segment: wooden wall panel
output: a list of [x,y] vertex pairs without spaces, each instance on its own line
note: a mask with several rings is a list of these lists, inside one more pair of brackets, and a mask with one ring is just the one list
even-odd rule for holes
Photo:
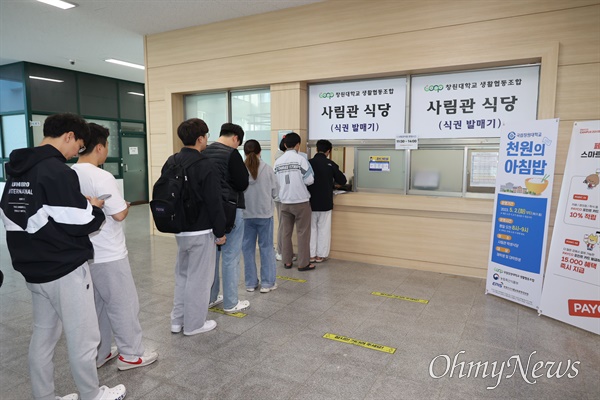
[[[148,36],[148,65],[154,67],[171,65],[173,60],[182,63],[191,63],[214,58],[234,57],[250,53],[264,53],[293,47],[318,45],[327,42],[339,42],[369,37],[378,37],[409,32],[421,32],[442,27],[462,26],[483,21],[504,21],[521,16],[537,15],[567,8],[575,9],[600,3],[596,0],[549,0],[521,1],[516,8],[514,2],[461,0],[407,1],[372,0],[354,1],[343,0],[331,1],[265,14]],[[200,40],[188,40],[195,36]],[[503,33],[510,33],[509,28]]]
[[150,164],[151,167],[156,167],[160,168],[165,162],[170,155],[173,154],[172,148],[168,144],[171,140],[172,136],[165,133],[159,133],[155,134],[151,134],[149,137],[149,143],[150,151],[153,157]]
[[557,98],[556,111],[556,117],[563,119],[578,121],[585,120],[600,119],[600,63],[593,64],[583,64],[559,67],[558,76],[557,90],[561,95]]
[[[220,88],[241,87],[293,81],[306,81],[383,74],[412,72],[481,66],[487,63],[495,63],[539,57],[538,47],[554,41],[562,43],[559,64],[600,62],[600,26],[595,15],[600,14],[600,5],[538,15],[529,15],[510,20],[497,20],[383,36],[370,36],[366,27],[364,32],[365,38],[305,46],[297,46],[274,51],[246,53],[234,57],[209,59],[204,61],[188,62],[178,61],[184,54],[172,57],[170,66],[161,67],[148,64],[148,75],[150,83],[149,101],[164,99],[166,86],[178,92],[189,91],[216,90]],[[565,59],[564,54],[575,45],[578,49],[571,59]]]
[[[276,142],[277,129],[295,129],[306,138],[307,120],[306,83],[312,82],[457,70],[542,61],[539,118],[561,118],[550,223],[554,223],[572,124],[575,120],[600,119],[600,0],[524,0],[517,3],[504,1],[442,0],[331,0],[312,5],[146,37],[147,93],[151,181],[156,179],[164,160],[177,147],[172,131],[182,118],[181,94],[238,88],[272,87],[272,142]],[[484,277],[488,258],[493,200],[482,200],[355,193],[336,197],[331,257],[442,272]]]
[[[367,257],[372,255],[396,259],[401,259],[462,266],[472,268],[486,268],[490,242],[491,222],[454,220],[353,212],[334,211],[332,222],[332,251],[361,254]],[[388,244],[382,247],[382,243]]]
[[167,120],[167,112],[164,101],[155,101],[148,103],[149,115],[147,126],[150,132],[154,134],[161,133],[167,133],[166,118]]
[[306,117],[302,117],[298,110],[305,109],[307,101],[307,92],[306,85],[282,85],[271,85],[271,102],[278,105],[273,111],[271,115],[271,129],[276,130],[288,129],[295,130],[306,130]]

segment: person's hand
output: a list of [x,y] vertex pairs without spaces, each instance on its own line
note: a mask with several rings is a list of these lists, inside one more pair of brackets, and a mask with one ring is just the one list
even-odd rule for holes
[[86,196],[86,197],[90,203],[94,206],[101,208],[103,208],[105,200],[101,200],[95,197]]
[[224,236],[220,238],[216,238],[215,241],[216,244],[220,246],[221,245],[225,244],[226,242],[226,237],[224,234]]

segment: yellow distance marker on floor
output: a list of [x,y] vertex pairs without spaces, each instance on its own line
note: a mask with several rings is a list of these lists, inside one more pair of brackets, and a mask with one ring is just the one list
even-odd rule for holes
[[420,303],[424,304],[428,304],[429,301],[424,299],[418,299],[407,297],[395,295],[379,292],[373,292],[370,294],[378,296],[408,301]]
[[323,334],[323,338],[354,345],[374,350],[391,354],[395,353],[397,349],[395,348],[381,345],[364,341],[359,340],[343,336],[330,333]]
[[276,276],[277,279],[286,280],[295,282],[299,283],[303,283],[307,282],[306,280],[302,279],[295,278],[283,276]]
[[248,315],[246,314],[241,312],[229,313],[225,313],[222,309],[214,307],[207,309],[210,311],[222,314],[239,318],[243,318],[244,317]]

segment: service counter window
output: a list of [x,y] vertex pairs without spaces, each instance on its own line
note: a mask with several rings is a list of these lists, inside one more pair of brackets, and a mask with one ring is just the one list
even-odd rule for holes
[[355,153],[356,172],[355,179],[356,185],[355,190],[360,191],[397,193],[405,193],[406,167],[406,152],[382,148],[370,148],[366,149],[356,148]]
[[491,198],[494,193],[498,162],[498,139],[490,139],[490,143],[482,145],[457,145],[456,148],[436,149],[424,148],[410,151],[410,187],[409,194],[453,196]]
[[463,187],[463,169],[464,151],[460,149],[418,149],[410,151],[410,194],[423,194],[428,195],[432,194],[450,196],[461,196]]
[[[392,193],[414,195],[460,197],[493,198],[498,161],[499,138],[480,138],[478,139],[465,139],[450,141],[422,140],[418,148],[410,150],[395,150],[393,144],[368,145],[364,143],[354,143],[339,141],[332,145],[347,156],[338,164],[347,177],[353,179],[353,190],[360,192]],[[315,143],[309,140],[308,147],[309,157],[313,158],[315,151]]]
[[329,139],[334,146],[344,147],[346,156],[349,148],[354,148],[354,189],[358,191],[397,193],[411,195],[493,198],[498,162],[500,131],[512,122],[536,120],[538,103],[540,64],[531,64],[496,68],[412,75],[405,77],[309,84],[309,145],[320,139]]

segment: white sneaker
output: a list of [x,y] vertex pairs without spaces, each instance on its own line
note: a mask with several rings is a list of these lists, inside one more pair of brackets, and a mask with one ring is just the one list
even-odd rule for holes
[[137,359],[132,361],[126,360],[121,354],[117,362],[118,370],[122,371],[149,365],[156,361],[158,357],[158,353],[154,351],[149,351],[144,353],[141,357],[137,357]]
[[216,321],[212,320],[206,320],[203,326],[200,328],[190,332],[183,332],[184,335],[189,336],[207,332],[212,330],[216,328],[217,324]]
[[102,395],[96,400],[121,400],[125,398],[126,394],[126,389],[124,385],[120,384],[112,388],[108,388],[107,386],[101,386],[100,388]]
[[77,393],[73,393],[62,397],[58,396],[55,396],[55,399],[58,400],[79,400],[79,397]]
[[181,332],[183,328],[183,325],[172,324],[171,327],[171,332],[175,334],[177,334]]
[[263,287],[261,287],[260,292],[261,293],[267,293],[269,292],[277,289],[277,285],[276,283],[271,287],[267,287],[269,288]]
[[211,308],[222,303],[223,303],[223,297],[222,295],[218,295],[216,300],[213,302],[209,303],[209,308]]
[[119,354],[118,350],[116,346],[112,346],[111,349],[111,351],[107,357],[103,360],[99,362],[97,362],[97,366],[98,370],[100,368],[109,361],[118,356]]
[[258,285],[254,286],[256,287],[247,287],[246,290],[248,292],[254,292],[258,287]]
[[222,310],[226,313],[235,313],[244,310],[248,308],[250,304],[249,301],[245,300],[241,301],[238,301],[237,305],[230,309],[224,309]]

